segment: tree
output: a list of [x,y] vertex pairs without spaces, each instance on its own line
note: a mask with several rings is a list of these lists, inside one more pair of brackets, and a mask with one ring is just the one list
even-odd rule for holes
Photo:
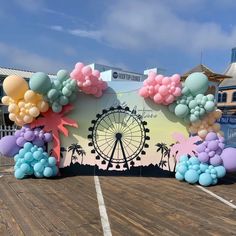
[[165,167],[165,163],[163,161],[164,154],[168,148],[166,144],[164,143],[157,143],[155,146],[159,147],[157,148],[157,152],[159,152],[160,150],[161,154],[161,159],[158,166],[161,167],[163,167],[163,164]]
[[71,162],[70,165],[74,164],[73,163],[73,160],[77,160],[78,159],[77,156],[74,155],[76,154],[80,156],[81,156],[82,160],[81,158],[81,165],[83,162],[83,156],[86,155],[86,154],[82,147],[77,143],[73,143],[75,144],[71,144],[68,149],[69,152],[72,152],[71,158]]

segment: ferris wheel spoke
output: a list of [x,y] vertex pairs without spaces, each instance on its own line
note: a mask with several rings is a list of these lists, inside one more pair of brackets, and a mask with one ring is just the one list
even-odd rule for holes
[[106,127],[101,124],[99,125],[102,126],[105,130],[106,131],[98,129],[98,131],[103,132],[103,133],[106,132],[112,133],[113,132],[108,129],[111,127]]
[[111,141],[114,140],[114,137],[110,137],[110,138],[101,139],[97,139],[97,143],[103,141],[107,142],[106,143]]
[[112,127],[112,130],[115,131],[115,126],[114,128],[113,122],[108,114],[107,118],[109,119],[110,123],[110,127]]
[[[137,122],[134,118],[132,122],[129,126],[127,122],[127,127],[122,131],[124,132],[133,124],[135,123],[133,122]],[[139,125],[140,124],[136,125],[138,128]]]
[[104,119],[103,121],[107,124],[109,130],[109,128],[113,129],[111,130],[114,131],[114,128],[113,123],[108,124],[110,123],[106,123],[108,122]]
[[126,143],[127,147],[131,148],[130,147],[131,144],[135,149],[138,149],[140,147],[135,145],[131,142],[127,144],[127,141],[123,141]]
[[[115,141],[113,141],[113,142],[109,144],[110,143],[105,142],[102,144],[98,146],[101,151],[105,151],[108,147],[112,147],[113,143],[115,143]],[[106,148],[102,150],[101,147],[105,146],[103,145],[107,145],[107,147]]]

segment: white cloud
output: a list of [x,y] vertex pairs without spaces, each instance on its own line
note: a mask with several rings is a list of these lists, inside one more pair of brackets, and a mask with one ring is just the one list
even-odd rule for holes
[[57,31],[64,31],[63,27],[59,25],[53,25],[48,27],[51,29]]
[[89,38],[91,39],[100,40],[102,36],[102,32],[101,31],[91,30],[73,29],[75,30],[68,30],[68,34],[69,33],[76,36],[81,37]]
[[0,42],[0,56],[8,61],[15,66],[23,67],[23,68],[35,71],[40,71],[40,70],[44,72],[54,73],[58,71],[60,69],[65,69],[69,68],[67,65],[62,62],[54,60],[54,59],[47,58],[24,50],[16,48],[4,43]]
[[42,8],[44,5],[44,0],[14,0],[15,3],[19,6],[25,10],[30,11],[35,11]]

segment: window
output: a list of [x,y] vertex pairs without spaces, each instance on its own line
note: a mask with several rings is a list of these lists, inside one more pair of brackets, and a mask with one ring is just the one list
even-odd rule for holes
[[235,102],[236,100],[236,92],[234,92],[232,96],[232,102]]
[[220,93],[218,93],[218,102],[220,103],[222,99],[222,94]]
[[227,100],[227,93],[223,93],[222,96],[221,102],[222,100],[222,102],[226,102]]

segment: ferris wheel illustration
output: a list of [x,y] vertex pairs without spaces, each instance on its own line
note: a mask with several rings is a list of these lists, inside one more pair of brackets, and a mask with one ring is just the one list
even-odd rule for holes
[[122,167],[125,169],[130,169],[130,166],[134,166],[136,161],[141,161],[141,156],[146,154],[144,149],[150,147],[146,142],[151,139],[147,134],[150,130],[146,128],[147,122],[142,120],[141,116],[137,114],[136,109],[130,110],[130,107],[123,107],[119,106],[117,107],[111,107],[108,109],[104,109],[101,114],[96,114],[96,119],[91,121],[92,125],[89,129],[90,133],[87,137],[91,140],[88,145],[94,148],[90,151],[96,155],[96,160],[101,160],[101,164],[107,165],[107,170],[110,168],[121,169]]

